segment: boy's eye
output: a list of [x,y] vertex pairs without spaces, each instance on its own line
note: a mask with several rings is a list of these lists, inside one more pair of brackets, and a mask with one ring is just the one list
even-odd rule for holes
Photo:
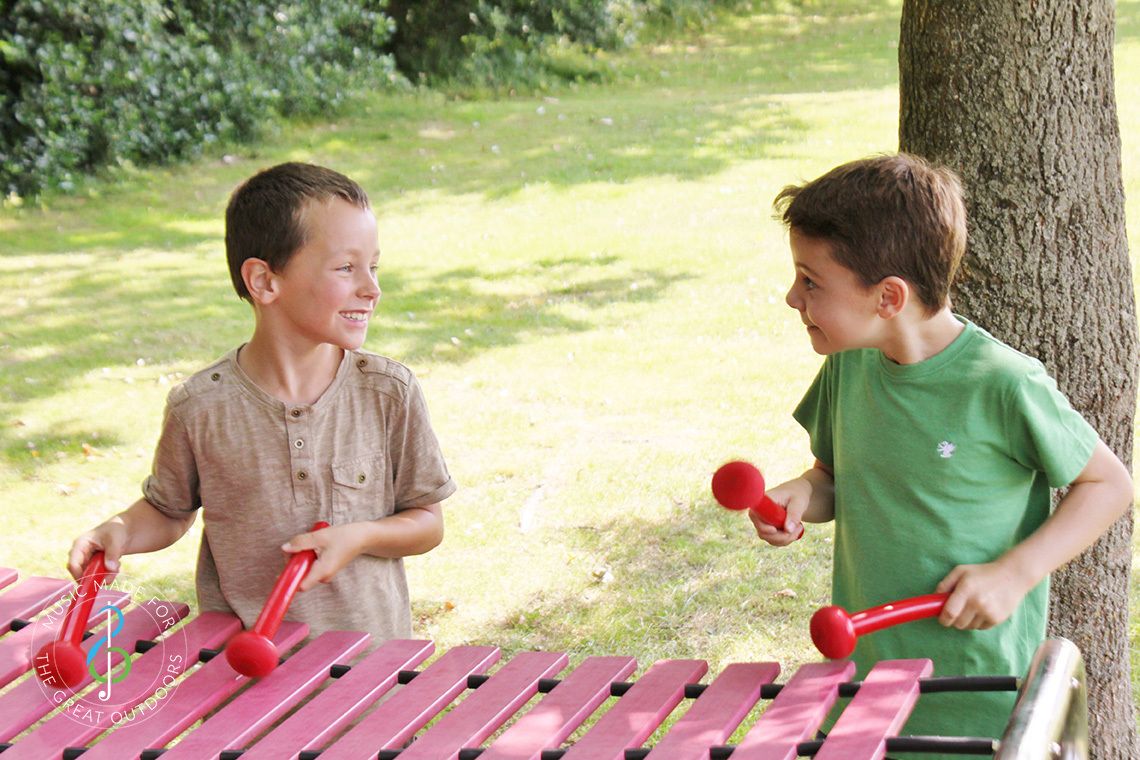
[[802,282],[806,290],[812,290],[816,288],[816,283],[812,279],[807,277],[803,277]]

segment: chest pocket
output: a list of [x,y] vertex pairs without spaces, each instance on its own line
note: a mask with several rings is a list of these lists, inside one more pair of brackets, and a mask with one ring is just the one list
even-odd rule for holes
[[337,523],[373,520],[387,515],[392,510],[388,503],[384,462],[385,456],[375,454],[332,464],[333,496],[333,518]]

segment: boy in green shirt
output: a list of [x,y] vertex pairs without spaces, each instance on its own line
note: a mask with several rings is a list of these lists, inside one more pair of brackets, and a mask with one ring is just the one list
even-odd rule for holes
[[[997,674],[1022,676],[1045,633],[1049,573],[1087,548],[1130,507],[1133,484],[1125,467],[1063,396],[1038,361],[1016,351],[952,312],[947,294],[966,246],[965,207],[956,175],[902,153],[847,163],[804,185],[784,188],[774,203],[789,231],[796,278],[785,300],[801,316],[814,350],[827,359],[793,416],[808,431],[816,464],[801,476],[773,488],[768,495],[787,507],[786,533],[753,517],[759,538],[778,547],[794,541],[801,522],[835,521],[832,602],[853,612],[911,596],[943,591],[950,595],[939,618],[890,628],[861,639],[854,655],[860,678],[880,659],[932,658],[936,675]],[[971,693],[920,701],[904,732],[913,735],[1001,736],[1014,695]],[[1050,488],[1072,487],[1051,515]]]

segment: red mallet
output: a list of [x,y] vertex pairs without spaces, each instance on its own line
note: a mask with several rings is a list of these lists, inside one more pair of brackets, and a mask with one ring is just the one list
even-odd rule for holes
[[35,672],[40,679],[50,685],[58,683],[68,687],[73,687],[82,681],[87,674],[86,654],[81,645],[99,587],[114,574],[106,570],[103,552],[96,552],[89,559],[64,618],[56,639],[42,647],[34,658]]
[[855,649],[857,637],[888,627],[939,615],[948,597],[947,593],[935,593],[892,602],[852,614],[837,605],[820,608],[810,619],[810,632],[813,643],[824,656],[831,659],[839,659],[849,656]]
[[[756,513],[762,521],[783,530],[787,516],[785,508],[775,502],[765,494],[765,482],[761,473],[753,464],[743,461],[731,461],[721,466],[714,474],[712,480],[712,492],[718,503],[731,510],[742,510],[749,509]],[[802,524],[796,537],[797,541],[803,534]]]
[[[246,676],[258,678],[266,676],[276,668],[280,655],[272,641],[298,588],[317,558],[314,550],[307,550],[293,554],[273,587],[253,628],[236,634],[226,645],[226,660],[234,670]],[[312,531],[316,531],[329,527],[328,522],[314,523]]]

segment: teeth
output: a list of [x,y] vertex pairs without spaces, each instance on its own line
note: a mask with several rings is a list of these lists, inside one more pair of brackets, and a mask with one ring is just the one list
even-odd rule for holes
[[365,313],[342,313],[342,316],[352,321],[362,322],[366,322],[368,319],[368,315]]

